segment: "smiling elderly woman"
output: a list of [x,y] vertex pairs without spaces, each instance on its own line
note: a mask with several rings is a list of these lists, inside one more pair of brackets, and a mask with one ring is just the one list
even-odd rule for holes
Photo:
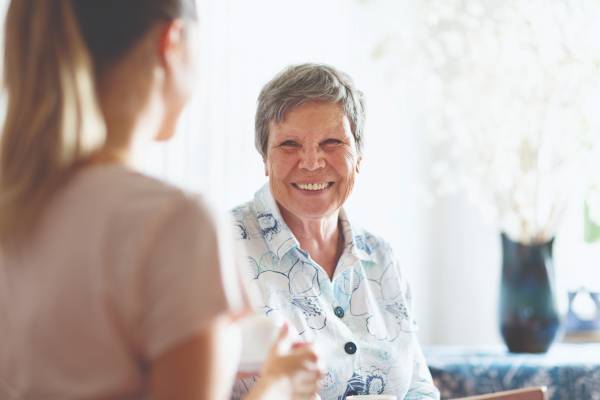
[[[269,183],[259,190],[252,201],[236,208],[233,212],[247,254],[254,283],[262,294],[262,310],[273,319],[290,321],[304,340],[313,342],[323,353],[327,371],[320,394],[323,400],[339,399],[358,394],[394,394],[400,399],[438,399],[439,395],[433,384],[416,336],[410,304],[410,294],[406,280],[389,245],[381,239],[353,225],[342,207],[352,191],[362,158],[364,114],[363,96],[346,74],[324,65],[304,64],[287,68],[264,87],[259,97],[256,118],[256,146],[263,159]],[[237,397],[252,383],[246,380],[237,384]]]

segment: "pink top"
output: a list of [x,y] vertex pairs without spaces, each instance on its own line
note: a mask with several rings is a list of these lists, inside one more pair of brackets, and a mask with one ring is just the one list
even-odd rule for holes
[[231,253],[221,251],[228,238],[222,236],[220,226],[203,200],[191,198],[175,188],[120,166],[110,165],[89,168],[79,173],[50,203],[32,238],[17,249],[10,249],[0,256],[0,399],[55,399],[100,398],[147,399],[148,366],[151,359],[196,334],[208,320],[220,313],[243,305],[238,276],[230,261]]

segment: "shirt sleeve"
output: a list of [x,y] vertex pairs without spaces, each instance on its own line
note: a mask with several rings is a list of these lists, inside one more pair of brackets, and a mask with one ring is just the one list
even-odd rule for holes
[[421,349],[415,334],[413,332],[414,337],[413,344],[414,342],[413,353],[413,371],[409,390],[405,397],[405,400],[411,400],[432,399],[439,400],[440,396],[439,392],[433,383],[432,378]]
[[201,331],[209,321],[226,311],[240,309],[245,306],[246,301],[240,281],[239,271],[235,266],[235,256],[228,229],[223,228],[230,225],[220,221],[210,207],[199,199],[193,199],[182,196],[181,201],[166,215],[148,246],[148,250],[142,261],[140,282],[141,312],[139,331],[142,348],[148,358],[154,358],[175,345],[189,339]]
[[403,275],[398,262],[396,262],[396,266],[400,278],[402,282],[403,291],[408,310],[412,338],[410,342],[413,345],[411,349],[413,362],[412,375],[410,379],[410,386],[404,400],[440,399],[440,394],[438,390],[434,385],[433,380],[421,348],[417,334],[417,324],[414,318],[414,314],[412,302],[412,295],[410,285]]

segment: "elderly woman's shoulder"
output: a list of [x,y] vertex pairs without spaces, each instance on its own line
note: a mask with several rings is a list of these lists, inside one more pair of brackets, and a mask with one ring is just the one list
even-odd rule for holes
[[385,239],[381,236],[367,229],[357,226],[352,226],[353,234],[353,238],[354,246],[359,250],[371,256],[393,256],[394,252],[390,242]]
[[233,221],[235,233],[235,238],[243,240],[250,239],[250,232],[257,230],[258,222],[252,201],[237,206],[230,211]]
[[235,207],[230,211],[234,219],[244,219],[248,217],[250,215],[252,215],[252,202],[250,201],[239,205]]

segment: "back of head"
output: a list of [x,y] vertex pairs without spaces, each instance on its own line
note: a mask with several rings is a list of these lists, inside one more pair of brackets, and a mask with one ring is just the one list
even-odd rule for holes
[[108,68],[124,56],[156,23],[181,18],[195,19],[195,1],[190,0],[12,0],[8,9],[5,27],[4,82],[8,101],[5,121],[0,142],[0,243],[20,238],[29,232],[49,199],[90,156],[104,145],[106,135],[96,92],[96,82]]

